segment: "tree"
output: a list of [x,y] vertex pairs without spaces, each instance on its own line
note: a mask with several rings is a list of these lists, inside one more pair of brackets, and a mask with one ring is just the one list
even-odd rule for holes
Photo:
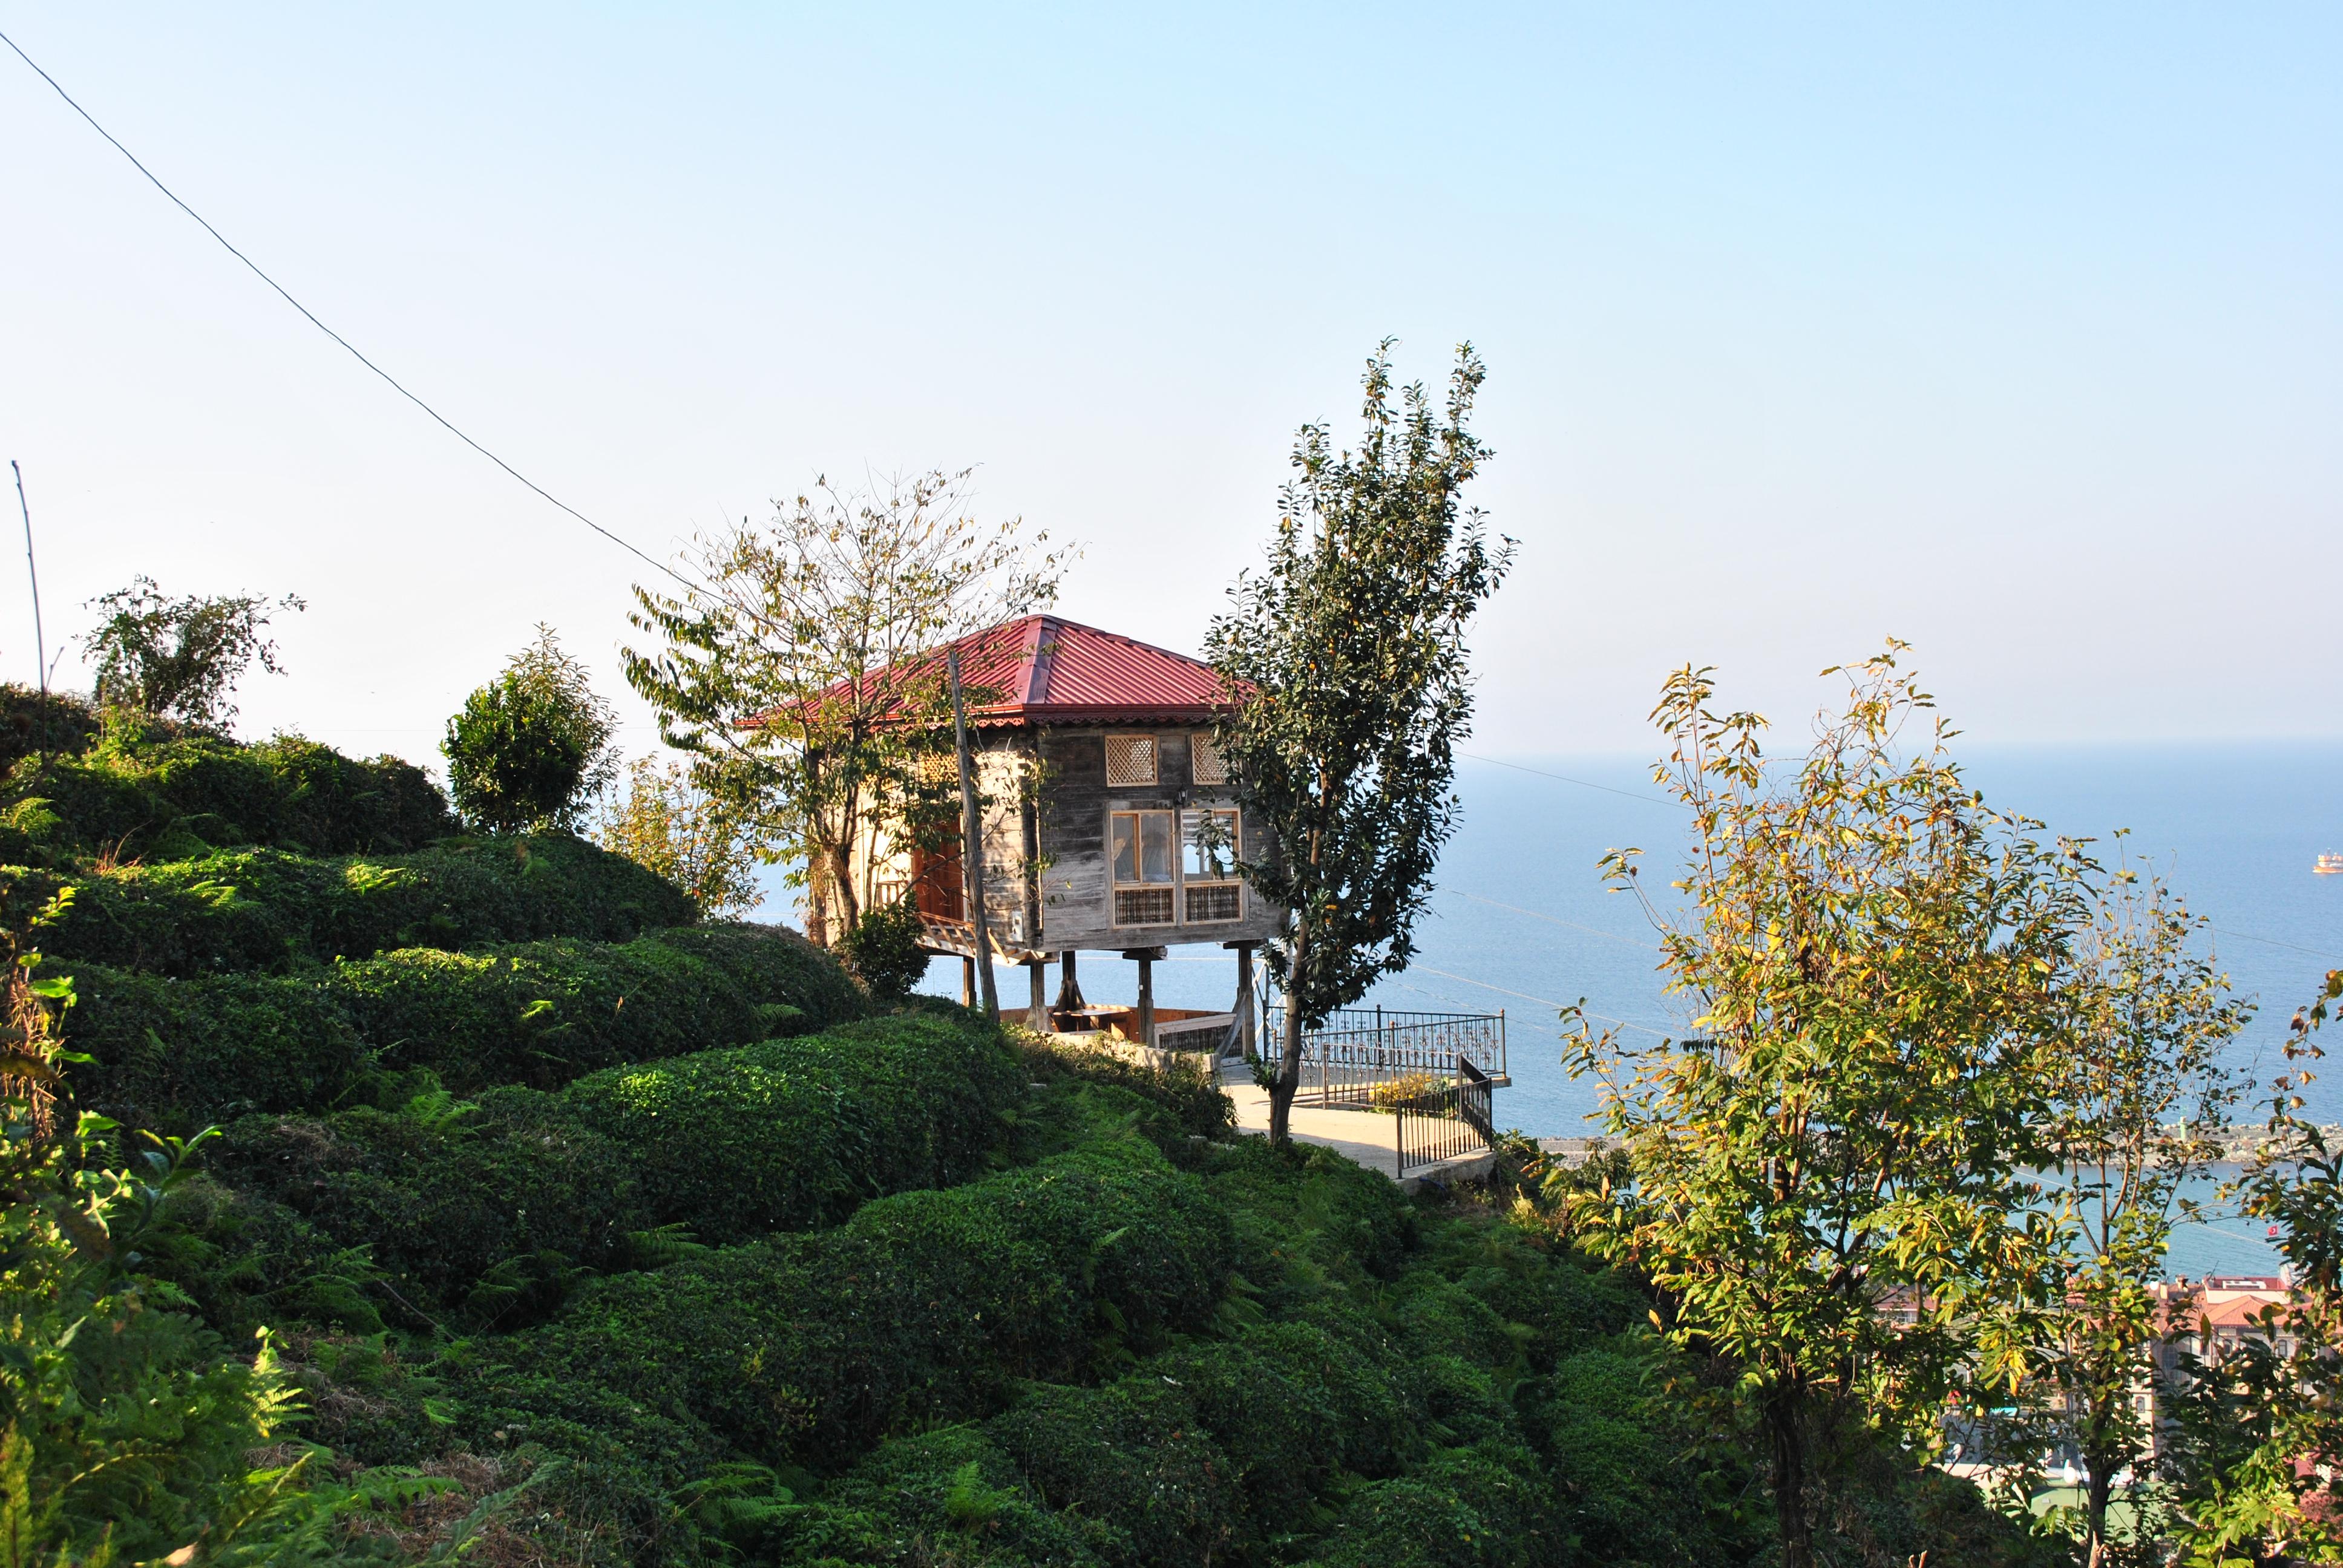
[[2154,1436],[2134,1402],[2151,1368],[2144,1353],[2170,1329],[2156,1292],[2175,1222],[2193,1206],[2183,1194],[2224,1152],[2223,1132],[2239,1086],[2223,1062],[2223,1050],[2251,1016],[2252,1007],[2229,996],[2227,978],[2192,945],[2203,926],[2158,879],[2124,868],[2097,891],[2092,925],[2077,955],[2071,1036],[2055,1058],[2056,1093],[2047,1192],[2070,1223],[2063,1302],[2053,1315],[2044,1385],[2057,1396],[2049,1431],[2078,1452],[2087,1477],[2083,1512],[2087,1549],[2097,1563],[2118,1548],[2107,1533],[2115,1476],[2147,1476]]
[[699,788],[679,764],[644,758],[628,766],[625,792],[606,797],[595,838],[601,846],[645,866],[690,897],[706,917],[744,913],[758,905],[762,895],[752,875],[753,851],[737,804],[726,797]]
[[84,638],[85,658],[96,665],[96,696],[101,709],[126,709],[200,728],[223,730],[237,711],[230,698],[246,671],[256,661],[269,674],[282,674],[276,642],[260,635],[277,612],[306,610],[305,601],[291,594],[274,601],[258,595],[166,597],[153,579],[140,574],[130,587],[104,594],[86,606],[106,612],[98,628]]
[[808,936],[829,946],[857,927],[862,909],[849,867],[856,833],[882,802],[912,803],[913,829],[946,837],[956,810],[917,765],[935,747],[944,707],[941,667],[918,657],[963,635],[1053,601],[1066,553],[1048,551],[1046,533],[1024,538],[1020,518],[985,525],[970,510],[965,471],[927,473],[852,492],[819,478],[811,493],[776,506],[771,522],[697,538],[682,559],[684,574],[699,585],[676,597],[638,587],[632,625],[664,639],[655,651],[621,650],[627,679],[659,712],[665,743],[693,756],[693,782],[736,803],[769,862],[789,865],[791,885],[808,889]]
[[[1667,1305],[1666,1335],[1722,1362],[1767,1437],[1778,1534],[1786,1568],[1813,1562],[1810,1491],[1875,1427],[1925,1449],[1939,1441],[1946,1395],[1965,1379],[1983,1388],[2015,1386],[2056,1283],[2056,1233],[2026,1172],[2043,1163],[2059,1046],[2069,1036],[2074,934],[2086,921],[2090,864],[2073,844],[2045,845],[2036,823],[1989,809],[1948,759],[1941,720],[1923,733],[1918,755],[1899,761],[1906,727],[1931,707],[1889,646],[1884,654],[1846,671],[1845,712],[1819,720],[1815,746],[1790,768],[1763,756],[1759,715],[1714,712],[1712,672],[1687,667],[1672,675],[1653,718],[1674,745],[1654,776],[1690,809],[1694,837],[1681,890],[1688,912],[1660,923],[1667,989],[1695,1007],[1697,1036],[1635,1053],[1579,1024],[1571,1060],[1603,1080],[1602,1121],[1628,1153],[1634,1183],[1579,1196],[1574,1214],[1582,1246],[1645,1271]],[[1605,857],[1614,886],[1634,889],[1637,850]]]
[[1239,864],[1251,886],[1288,914],[1267,961],[1286,999],[1280,1060],[1271,1091],[1272,1140],[1286,1141],[1306,1030],[1363,995],[1377,977],[1405,968],[1437,857],[1455,824],[1453,744],[1469,732],[1472,690],[1464,635],[1473,611],[1502,582],[1513,541],[1488,541],[1481,512],[1463,507],[1462,491],[1492,454],[1465,426],[1485,372],[1468,344],[1461,347],[1440,409],[1417,383],[1393,397],[1387,339],[1367,365],[1361,448],[1336,452],[1323,424],[1301,428],[1265,569],[1242,574],[1209,634],[1209,655],[1237,705],[1217,736],[1240,799],[1269,829],[1269,852]]
[[616,772],[617,758],[610,745],[617,720],[608,703],[593,692],[585,666],[561,649],[553,628],[540,624],[536,641],[511,659],[503,674],[468,696],[462,710],[450,719],[441,749],[448,762],[451,801],[464,819],[487,831],[575,830],[592,799],[605,789]]
[[2343,997],[2343,969],[2328,971],[2318,997],[2291,1020],[2285,1070],[2273,1082],[2264,1138],[2240,1176],[2223,1189],[2246,1216],[2278,1227],[2292,1284],[2286,1303],[2264,1311],[2260,1336],[2246,1338],[2198,1375],[2180,1408],[2180,1441],[2169,1468],[2175,1485],[2173,1533],[2180,1561],[2192,1568],[2343,1561],[2343,1510],[2334,1493],[2334,1478],[2343,1474],[2343,1150],[2330,1149],[2325,1130],[2303,1118],[2304,1094],[2324,1053],[2315,1036]]

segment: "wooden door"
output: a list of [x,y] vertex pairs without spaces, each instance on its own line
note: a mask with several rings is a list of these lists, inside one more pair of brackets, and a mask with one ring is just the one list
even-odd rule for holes
[[911,860],[915,908],[921,913],[942,919],[960,920],[966,919],[963,862],[957,837],[950,843],[934,850],[913,849]]

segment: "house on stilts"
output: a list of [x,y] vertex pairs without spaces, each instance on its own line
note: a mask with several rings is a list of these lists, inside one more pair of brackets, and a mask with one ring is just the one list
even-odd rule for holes
[[[1244,1050],[1252,1040],[1253,954],[1278,930],[1282,913],[1242,880],[1235,862],[1262,850],[1265,828],[1238,805],[1211,730],[1228,703],[1219,675],[1203,661],[1054,616],[1032,615],[984,629],[922,658],[930,667],[957,653],[963,683],[975,696],[966,712],[980,806],[983,908],[993,957],[1029,970],[1031,1020],[1037,1028],[1107,1030],[1157,1048]],[[910,894],[928,951],[961,957],[972,976],[977,943],[959,836],[939,848],[921,847],[882,808],[861,829],[850,862],[863,908],[878,907]],[[1233,950],[1238,971],[1229,1010],[1211,1013],[1154,1007],[1151,966],[1175,947],[1202,944]],[[1135,1006],[1090,1005],[1083,996],[1078,956],[1111,952],[1137,965]]]

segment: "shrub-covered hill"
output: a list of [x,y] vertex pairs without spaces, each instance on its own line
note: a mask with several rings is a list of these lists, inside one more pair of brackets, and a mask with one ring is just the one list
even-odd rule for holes
[[[441,791],[419,768],[390,756],[361,760],[293,735],[249,745],[212,734],[123,723],[105,729],[55,723],[47,732],[63,738],[64,750],[19,752],[0,786],[0,862],[62,866],[96,859],[162,861],[196,858],[225,846],[272,846],[316,855],[392,853],[418,849],[458,830]],[[14,751],[25,737],[0,733]]]
[[[430,1338],[304,1324],[288,1340],[317,1409],[310,1434],[351,1464],[407,1465],[450,1486],[449,1495],[361,1516],[406,1553],[426,1551],[485,1497],[515,1497],[479,1538],[496,1560],[606,1563],[1374,1564],[1762,1563],[1771,1523],[1745,1445],[1708,1435],[1689,1393],[1701,1370],[1662,1348],[1644,1326],[1648,1302],[1627,1279],[1584,1264],[1547,1228],[1489,1205],[1417,1200],[1332,1154],[1225,1137],[1223,1102],[1206,1086],[1029,1043],[1002,1081],[1022,1091],[996,1126],[995,1169],[959,1183],[873,1197],[831,1227],[786,1229],[598,1273],[556,1310],[506,1332]],[[1831,1562],[2021,1563],[2026,1548],[1966,1486],[1881,1458],[1859,1503],[1840,1508]],[[727,1169],[772,1169],[790,1160],[786,1132],[758,1159],[735,1151]],[[979,1025],[960,1024],[967,1047],[1006,1053]],[[602,1130],[621,1149],[641,1132]]]
[[[947,1007],[880,1016],[831,958],[777,929],[701,924],[635,869],[568,839],[457,840],[430,782],[306,744],[91,733],[16,759],[5,800],[9,902],[72,884],[73,907],[42,939],[78,996],[64,1022],[75,1100],[134,1129],[183,1136],[218,1124],[137,1245],[141,1334],[218,1385],[290,1374],[307,1416],[267,1462],[312,1455],[238,1549],[256,1563],[411,1562],[462,1550],[487,1563],[674,1568],[722,1564],[1513,1564],[1765,1563],[1770,1525],[1745,1445],[1715,1438],[1694,1396],[1704,1371],[1654,1344],[1634,1282],[1585,1264],[1541,1221],[1493,1201],[1417,1201],[1332,1155],[1234,1138],[1213,1085],[1001,1031]],[[1883,1457],[1861,1497],[1837,1506],[1834,1562],[2016,1563],[2021,1545],[1967,1491]],[[129,1470],[41,1528],[68,1531],[65,1561],[168,1556],[181,1543],[136,1533],[166,1470]],[[202,1407],[106,1403],[106,1336],[86,1332],[86,1378],[48,1427],[84,1445],[109,1420],[150,1443]],[[32,1473],[73,1474],[80,1448]]]

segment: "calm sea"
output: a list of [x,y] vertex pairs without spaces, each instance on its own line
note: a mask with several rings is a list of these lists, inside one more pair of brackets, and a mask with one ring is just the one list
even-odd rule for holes
[[[1606,891],[1596,874],[1597,858],[1613,846],[1644,849],[1646,885],[1661,898],[1686,847],[1684,812],[1653,786],[1646,763],[1625,757],[1564,756],[1461,763],[1462,826],[1444,856],[1415,963],[1363,1002],[1404,1010],[1506,1011],[1513,1086],[1498,1094],[1499,1121],[1539,1136],[1584,1133],[1595,1091],[1563,1070],[1556,1006],[1584,998],[1586,1010],[1642,1039],[1685,1032],[1687,1011],[1661,990],[1653,930],[1634,899]],[[2127,853],[2153,859],[2211,929],[2206,940],[2237,990],[2259,1002],[2259,1015],[2234,1044],[2235,1060],[2264,1082],[2278,1067],[2287,1020],[2343,959],[2343,876],[2313,876],[2315,855],[2343,849],[2343,743],[2228,744],[1962,749],[1960,760],[1990,803],[2046,820],[2055,831],[2102,839],[2127,828]],[[2227,1219],[2192,1231],[2174,1252],[2177,1272],[2248,1271],[2275,1266],[2268,1251],[2244,1222]],[[1207,949],[1158,966],[1158,1000],[1166,1006],[1225,1007],[1233,992],[1233,960]],[[1131,965],[1101,955],[1085,956],[1082,977],[1092,1000],[1127,1000],[1136,989]],[[2335,1071],[2309,1090],[2309,1111],[2318,1121],[2343,1121],[2343,1030],[2338,1030]],[[939,961],[929,989],[957,992],[958,963]],[[1001,971],[1003,999],[1023,996],[1021,972]]]

